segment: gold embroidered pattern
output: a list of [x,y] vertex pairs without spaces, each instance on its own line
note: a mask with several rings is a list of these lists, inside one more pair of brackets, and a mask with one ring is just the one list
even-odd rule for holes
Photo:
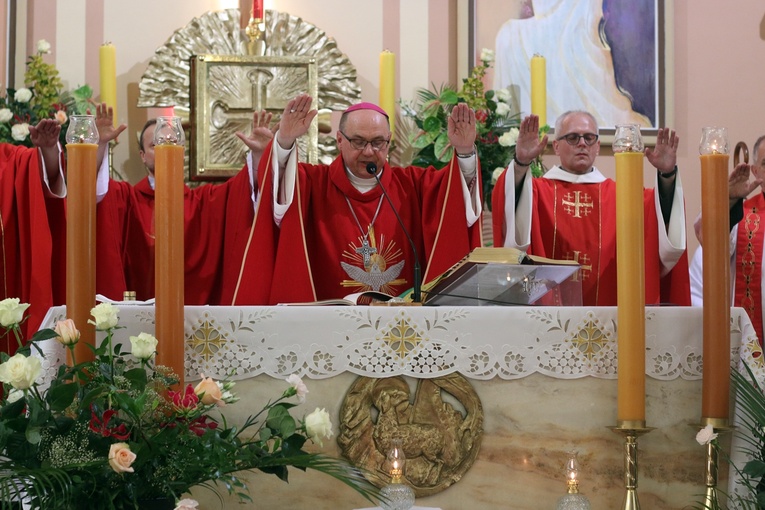
[[564,210],[567,214],[576,218],[586,217],[592,210],[594,206],[592,202],[591,196],[587,193],[580,191],[565,193],[561,202]]
[[226,343],[231,341],[217,327],[212,320],[203,320],[197,329],[196,327],[188,341],[194,353],[202,357],[208,363],[217,353],[223,349]]
[[590,276],[592,269],[590,256],[586,253],[575,250],[564,254],[564,260],[571,260],[577,262],[581,266],[578,272],[574,276],[573,281],[586,281]]
[[608,335],[600,326],[597,320],[589,319],[584,323],[579,330],[575,331],[570,339],[573,349],[589,360],[591,361],[605,348],[609,341]]
[[392,351],[398,355],[401,359],[405,358],[419,346],[424,340],[421,334],[405,315],[399,315],[394,321],[387,331],[384,331],[380,339],[388,345]]

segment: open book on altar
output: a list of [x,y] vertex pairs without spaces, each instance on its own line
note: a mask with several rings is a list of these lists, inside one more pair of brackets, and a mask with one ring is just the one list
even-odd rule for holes
[[369,290],[361,292],[350,294],[342,298],[329,299],[310,302],[284,303],[280,303],[280,305],[293,306],[342,306],[365,305],[384,303],[389,304],[404,302],[403,299],[378,291]]
[[422,290],[424,303],[428,305],[533,305],[556,306],[582,306],[581,283],[579,276],[580,265],[572,260],[555,260],[526,254],[516,248],[498,247],[494,248],[476,248],[470,254],[439,277],[425,285]]

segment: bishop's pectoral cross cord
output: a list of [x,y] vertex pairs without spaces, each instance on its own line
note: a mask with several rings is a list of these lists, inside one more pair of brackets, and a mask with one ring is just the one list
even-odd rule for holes
[[383,196],[381,195],[376,211],[369,224],[365,233],[348,197],[344,196],[353,217],[362,235],[361,240],[361,246],[355,249],[356,252],[362,256],[365,269],[369,269],[371,265],[371,255],[377,253],[377,248],[370,245],[369,239],[369,235],[380,212],[383,200]]

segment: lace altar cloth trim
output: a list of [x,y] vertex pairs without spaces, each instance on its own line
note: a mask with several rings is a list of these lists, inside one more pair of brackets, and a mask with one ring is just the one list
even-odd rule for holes
[[[613,307],[594,308],[574,307],[326,307],[286,306],[264,307],[185,307],[186,378],[197,379],[200,373],[217,378],[244,379],[263,374],[281,378],[293,373],[313,379],[327,378],[345,372],[374,377],[398,375],[428,378],[459,372],[470,379],[518,379],[536,373],[562,379],[593,377],[616,379],[617,364],[617,309]],[[646,375],[659,380],[701,379],[702,351],[702,308],[665,307],[646,308]],[[760,380],[765,379],[763,356],[753,328],[743,308],[731,309],[732,364],[737,365],[743,356]],[[143,332],[154,333],[154,309],[150,306],[120,305],[120,328],[114,338],[129,346],[128,337]],[[43,367],[51,378],[64,358],[64,350],[51,340],[43,348],[45,355]],[[65,315],[65,307],[53,307],[41,327],[51,327]]]

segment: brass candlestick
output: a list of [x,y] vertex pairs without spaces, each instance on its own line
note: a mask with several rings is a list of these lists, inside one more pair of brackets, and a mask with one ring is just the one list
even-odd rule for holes
[[[713,509],[720,508],[719,503],[718,491],[719,453],[718,449],[710,440],[706,445],[706,455],[704,481],[705,481],[705,492],[703,508]],[[730,425],[728,419],[712,418],[702,418],[701,423],[702,428],[711,425],[713,428],[713,432],[718,434],[732,430]]]
[[644,421],[622,421],[610,429],[616,433],[624,436],[625,440],[624,445],[624,472],[625,494],[622,506],[622,510],[639,510],[640,508],[637,492],[638,482],[638,449],[637,438],[642,435],[649,432],[654,429],[646,426]]

